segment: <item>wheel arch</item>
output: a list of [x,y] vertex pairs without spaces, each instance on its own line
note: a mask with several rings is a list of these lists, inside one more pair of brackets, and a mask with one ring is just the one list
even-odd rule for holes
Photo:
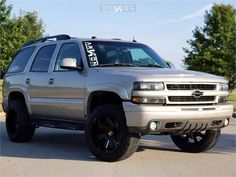
[[26,106],[28,113],[30,113],[30,108],[28,104],[26,103],[28,103],[27,98],[24,93],[23,91],[19,90],[11,90],[13,91],[9,92],[7,101],[7,105],[9,106],[11,102],[11,101],[15,100],[19,100],[23,101]]
[[97,107],[101,105],[108,104],[114,104],[118,106],[123,110],[123,104],[122,106],[123,99],[117,93],[110,91],[99,90],[91,92],[89,96],[88,95],[87,104],[87,115],[88,115]]
[[[85,106],[86,114],[87,116],[92,111],[94,107],[92,106],[94,97],[99,99],[102,100],[101,104],[106,104],[119,103],[123,111],[123,107],[122,102],[125,101],[130,100],[129,97],[129,93],[128,93],[126,88],[118,84],[107,83],[105,84],[95,84],[91,85],[87,88],[86,95],[86,102]],[[102,99],[105,97],[106,99]],[[108,96],[109,98],[108,100],[107,98]],[[97,103],[98,105],[98,102]]]

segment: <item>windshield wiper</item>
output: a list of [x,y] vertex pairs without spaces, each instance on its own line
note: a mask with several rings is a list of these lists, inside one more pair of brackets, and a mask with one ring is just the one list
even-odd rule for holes
[[137,65],[137,67],[152,67],[165,68],[163,66],[156,64],[148,64],[146,65]]
[[103,67],[108,67],[112,66],[117,67],[150,67],[165,68],[162,66],[157,64],[153,64],[141,65],[135,65],[128,63],[108,63],[106,64],[101,64],[98,66]]
[[109,63],[105,64],[101,64],[98,66],[103,67],[115,66],[120,67],[126,67],[126,66],[130,67],[134,67],[134,65],[127,63]]

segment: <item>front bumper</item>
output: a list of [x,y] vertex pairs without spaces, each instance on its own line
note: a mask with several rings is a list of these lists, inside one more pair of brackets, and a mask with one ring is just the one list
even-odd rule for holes
[[[226,118],[231,118],[233,113],[233,106],[228,104],[220,105],[202,105],[170,106],[145,105],[133,104],[130,102],[123,102],[123,106],[126,118],[127,125],[130,131],[135,132],[146,134],[159,134],[163,133],[170,134],[185,133],[205,130],[217,128],[221,128],[225,126],[224,122]],[[149,131],[149,125],[151,121],[155,121],[159,123],[158,129],[154,131]],[[173,124],[178,124],[175,126],[169,126]]]

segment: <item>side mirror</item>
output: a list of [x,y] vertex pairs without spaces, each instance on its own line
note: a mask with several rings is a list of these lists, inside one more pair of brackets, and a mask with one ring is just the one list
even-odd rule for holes
[[60,67],[63,69],[77,70],[81,70],[83,69],[81,64],[77,62],[78,61],[74,58],[64,58],[61,62]]
[[174,69],[175,69],[175,67],[173,63],[169,61],[165,61],[166,63],[169,67],[169,68]]

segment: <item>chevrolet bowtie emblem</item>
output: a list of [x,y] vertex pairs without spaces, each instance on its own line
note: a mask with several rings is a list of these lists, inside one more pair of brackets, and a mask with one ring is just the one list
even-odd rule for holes
[[200,98],[203,94],[204,93],[199,90],[195,90],[192,94],[193,97],[194,95],[194,98]]

